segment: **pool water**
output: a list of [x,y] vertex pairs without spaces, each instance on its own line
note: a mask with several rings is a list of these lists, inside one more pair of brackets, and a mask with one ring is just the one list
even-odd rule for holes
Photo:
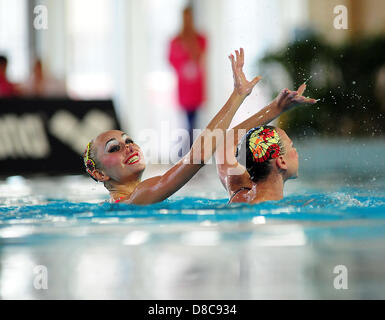
[[[300,155],[300,178],[286,183],[284,200],[267,202],[256,205],[240,204],[227,205],[226,195],[217,178],[214,165],[208,165],[185,187],[165,202],[147,206],[106,203],[107,195],[102,186],[82,176],[26,178],[10,177],[0,184],[0,298],[5,299],[325,299],[385,299],[385,140],[375,139],[369,141],[334,140],[301,141],[296,145]],[[45,266],[47,289],[38,285],[41,274],[36,266]],[[151,166],[148,176],[165,171],[164,167]]]

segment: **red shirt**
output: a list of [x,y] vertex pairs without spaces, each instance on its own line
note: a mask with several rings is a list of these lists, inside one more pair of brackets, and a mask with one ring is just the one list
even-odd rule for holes
[[11,97],[15,95],[16,95],[16,91],[14,85],[8,81],[5,77],[1,76],[0,77],[0,97]]
[[[199,108],[205,98],[205,83],[203,65],[198,61],[194,61],[179,37],[175,37],[170,43],[169,52],[169,61],[176,70],[178,79],[178,96],[180,105],[187,111],[193,111]],[[206,48],[206,39],[204,36],[197,34],[198,45],[201,52],[204,52]]]

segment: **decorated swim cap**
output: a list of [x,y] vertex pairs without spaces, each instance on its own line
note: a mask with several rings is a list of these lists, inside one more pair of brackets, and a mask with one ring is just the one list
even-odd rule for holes
[[271,159],[277,158],[281,154],[282,148],[280,138],[276,130],[270,127],[261,127],[255,128],[250,130],[253,130],[248,140],[248,147],[253,155],[254,161],[261,163]]
[[83,155],[84,164],[87,172],[89,173],[92,178],[94,173],[96,169],[96,165],[93,159],[90,158],[90,153],[92,142],[87,143],[87,147]]

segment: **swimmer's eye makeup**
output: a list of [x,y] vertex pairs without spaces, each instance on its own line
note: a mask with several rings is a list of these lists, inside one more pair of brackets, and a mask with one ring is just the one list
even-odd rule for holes
[[[115,139],[110,139],[106,144],[106,149],[108,153],[113,153],[121,150],[121,144]],[[135,142],[125,134],[123,134],[122,137],[125,138],[124,143],[127,144],[132,144]]]
[[108,140],[105,146],[105,150],[109,153],[119,151],[120,147],[119,143],[115,138]]
[[120,145],[114,145],[116,146],[112,146],[108,151],[110,153],[116,152],[120,150]]
[[133,144],[134,142],[132,139],[128,138],[125,140],[126,145],[127,144]]
[[135,142],[125,133],[122,134],[122,139],[124,140],[125,144],[132,144]]

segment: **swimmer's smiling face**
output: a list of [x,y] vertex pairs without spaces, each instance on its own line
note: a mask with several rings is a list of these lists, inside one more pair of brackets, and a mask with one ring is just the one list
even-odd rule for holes
[[143,154],[139,146],[133,142],[133,140],[124,132],[117,130],[110,130],[99,135],[95,140],[95,145],[97,149],[97,158],[102,168],[101,169],[105,175],[114,181],[124,183],[130,180],[139,178],[145,168],[145,163]]

